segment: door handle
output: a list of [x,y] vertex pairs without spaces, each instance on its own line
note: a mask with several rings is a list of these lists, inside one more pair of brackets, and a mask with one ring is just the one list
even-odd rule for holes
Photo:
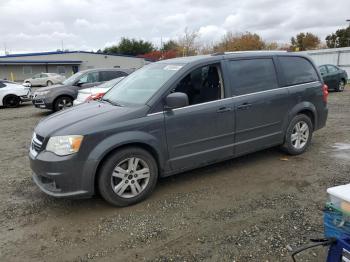
[[237,107],[238,110],[244,110],[248,109],[253,105],[249,103],[244,103],[238,106]]
[[222,113],[232,111],[232,108],[230,107],[222,107],[218,109],[217,112],[218,113]]

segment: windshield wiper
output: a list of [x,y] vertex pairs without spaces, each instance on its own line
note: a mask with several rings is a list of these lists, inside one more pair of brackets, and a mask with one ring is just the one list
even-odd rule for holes
[[115,106],[117,106],[122,107],[123,105],[109,99],[103,98],[102,97],[101,101],[105,101]]

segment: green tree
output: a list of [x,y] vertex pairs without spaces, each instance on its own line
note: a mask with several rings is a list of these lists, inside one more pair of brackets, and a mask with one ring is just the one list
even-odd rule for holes
[[104,49],[104,53],[111,54],[117,54],[130,55],[135,56],[145,54],[153,51],[154,47],[152,43],[147,41],[132,39],[125,38],[123,37],[118,45],[111,46]]
[[326,36],[325,40],[328,48],[332,48],[345,47],[350,46],[350,26],[344,29],[339,29],[334,33],[332,33]]
[[160,50],[164,51],[167,51],[178,50],[179,46],[179,45],[176,41],[172,40],[170,40],[164,43],[162,49]]
[[320,43],[320,41],[319,37],[309,32],[305,33],[302,32],[298,34],[297,33],[296,37],[292,37],[291,40],[291,44],[292,50],[297,51],[303,51],[317,48]]

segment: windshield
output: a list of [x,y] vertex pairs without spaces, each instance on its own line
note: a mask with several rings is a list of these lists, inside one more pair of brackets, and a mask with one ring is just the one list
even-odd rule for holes
[[62,82],[64,86],[65,85],[72,85],[85,73],[83,72],[79,72],[75,74],[68,78]]
[[174,65],[169,64],[165,63],[155,63],[144,67],[136,71],[127,77],[122,81],[114,87],[107,92],[103,98],[103,100],[108,100],[116,104],[144,104],[161,88],[164,83],[180,69],[183,65],[178,64]]
[[97,86],[97,87],[102,88],[110,89],[111,88],[119,82],[124,78],[126,77],[118,77],[120,78],[116,78],[106,82]]

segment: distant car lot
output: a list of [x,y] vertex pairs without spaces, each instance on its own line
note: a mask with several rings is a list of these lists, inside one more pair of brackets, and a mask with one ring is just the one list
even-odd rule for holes
[[[127,208],[113,208],[98,197],[88,200],[58,200],[45,195],[33,184],[27,156],[30,140],[34,127],[42,118],[50,115],[49,111],[37,109],[27,102],[14,110],[5,108],[0,111],[0,143],[7,146],[0,154],[1,185],[0,196],[0,261],[39,261],[44,258],[48,261],[190,261],[289,261],[286,244],[297,246],[307,242],[310,236],[322,236],[322,209],[326,196],[326,188],[335,185],[348,183],[350,167],[348,157],[350,152],[337,149],[335,143],[350,143],[350,89],[346,88],[342,94],[332,92],[329,97],[329,116],[327,127],[315,134],[312,145],[306,153],[300,156],[288,157],[276,149],[271,149],[189,172],[163,179],[152,196],[144,202]],[[316,249],[314,255],[310,253],[303,255],[303,261],[323,261],[324,254],[322,249]]]

